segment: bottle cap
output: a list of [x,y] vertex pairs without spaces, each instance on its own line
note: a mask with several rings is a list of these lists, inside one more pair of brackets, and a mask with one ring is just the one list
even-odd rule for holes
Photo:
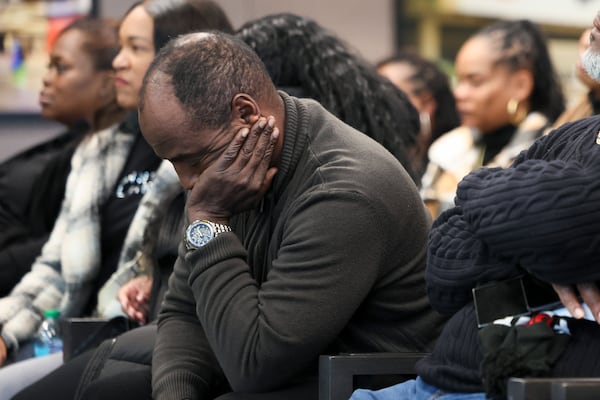
[[57,309],[48,309],[44,311],[44,316],[47,318],[58,318],[60,315],[60,311]]

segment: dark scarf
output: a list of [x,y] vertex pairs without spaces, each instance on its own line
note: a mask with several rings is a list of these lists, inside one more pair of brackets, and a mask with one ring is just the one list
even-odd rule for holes
[[510,141],[517,130],[516,126],[508,124],[498,129],[481,135],[481,137],[477,140],[477,144],[484,147],[484,156],[482,161],[482,165],[487,165]]
[[600,98],[593,92],[591,91],[587,94],[590,105],[591,103],[593,115],[597,115],[600,114]]

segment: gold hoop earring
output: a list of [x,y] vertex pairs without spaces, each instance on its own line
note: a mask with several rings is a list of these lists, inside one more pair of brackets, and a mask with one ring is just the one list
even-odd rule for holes
[[507,111],[508,115],[512,118],[514,117],[517,111],[519,105],[519,101],[513,98],[512,98],[508,101],[507,106]]
[[516,126],[520,124],[524,120],[527,115],[528,111],[527,111],[526,107],[521,107],[521,110],[519,110],[519,106],[520,102],[513,98],[508,101],[507,106],[507,112],[512,123]]
[[419,115],[421,129],[421,133],[428,144],[431,140],[432,133],[431,118],[429,113],[425,112],[420,112]]

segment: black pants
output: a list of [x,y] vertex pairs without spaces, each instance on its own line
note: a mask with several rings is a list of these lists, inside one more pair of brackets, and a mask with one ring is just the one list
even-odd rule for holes
[[92,357],[93,350],[89,350],[76,357],[20,392],[13,397],[13,400],[19,400],[51,398],[59,400],[70,400],[74,399],[78,384],[82,373],[88,361]]
[[[154,342],[155,327],[151,326],[135,329],[119,336],[113,348],[113,361],[122,362],[129,366],[125,368],[112,368],[113,364],[105,364],[104,373],[87,385],[80,395],[79,399],[90,400],[151,400],[151,355]],[[22,400],[46,398],[50,395],[51,399],[62,400],[74,400],[85,369],[94,354],[94,349],[81,354],[14,396],[13,400]],[[283,389],[267,393],[234,393],[225,388],[214,388],[214,394],[208,398],[222,400],[316,400],[318,396],[318,386],[316,376],[309,380]],[[138,352],[135,362],[121,357],[119,349],[125,349],[132,348],[134,344],[140,349],[144,349],[142,358]]]
[[[74,399],[82,372],[91,356],[92,350],[78,356],[40,380],[17,394],[12,400],[34,400],[50,397],[57,400],[70,400]],[[103,399],[120,400],[151,400],[151,372],[149,367],[146,372],[140,371],[117,375],[95,381],[82,394],[84,399],[89,400]],[[269,393],[252,394],[244,393],[227,393],[220,396],[215,400],[316,400],[318,396],[318,387],[316,379],[312,381]]]
[[[15,395],[12,400],[35,400],[48,397],[58,400],[74,400],[81,377],[85,368],[92,356],[94,350],[90,350],[76,357],[46,376]],[[151,371],[149,366],[146,370],[133,371],[129,373],[115,375],[94,381],[82,394],[83,399],[109,399],[113,400],[124,399],[134,400],[141,399],[151,399]]]

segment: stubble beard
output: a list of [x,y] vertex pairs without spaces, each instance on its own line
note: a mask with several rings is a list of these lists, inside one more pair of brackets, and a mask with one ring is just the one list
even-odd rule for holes
[[582,57],[582,65],[584,69],[590,77],[597,81],[600,81],[600,52],[595,52],[592,48],[588,48],[584,53]]

